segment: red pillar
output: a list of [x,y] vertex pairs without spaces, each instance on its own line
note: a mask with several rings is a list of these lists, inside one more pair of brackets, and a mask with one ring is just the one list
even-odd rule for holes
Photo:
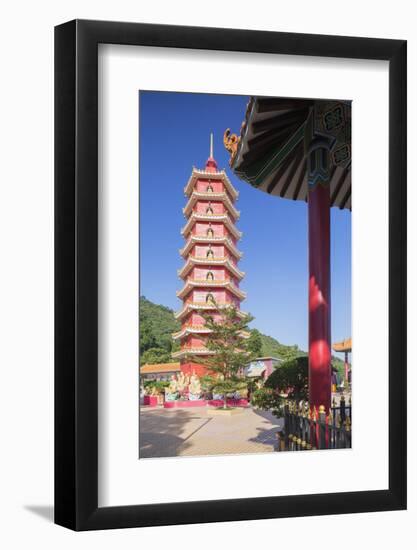
[[331,357],[330,308],[330,190],[328,184],[320,181],[310,186],[308,201],[309,261],[309,399],[311,408],[316,407],[318,412],[320,404],[324,406],[327,413],[331,405]]

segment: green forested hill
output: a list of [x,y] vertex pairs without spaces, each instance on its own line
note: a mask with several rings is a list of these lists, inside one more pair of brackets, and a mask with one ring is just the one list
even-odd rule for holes
[[179,348],[173,341],[171,335],[180,329],[180,323],[174,319],[174,311],[165,306],[156,304],[141,296],[139,304],[140,314],[140,348],[141,364],[148,363],[162,363],[175,361],[171,357],[171,352]]
[[[287,346],[280,343],[274,338],[260,333],[260,337],[262,345],[261,351],[261,355],[266,357],[269,356],[280,358],[284,360],[284,361],[293,359],[302,356],[308,356],[307,352],[300,349],[297,345]],[[332,364],[339,372],[342,377],[344,372],[344,363],[338,358],[332,355]]]
[[274,338],[270,336],[260,333],[262,345],[262,349],[261,350],[262,356],[270,356],[280,358],[284,360],[290,359],[294,358],[298,356],[305,355],[305,352],[299,349],[297,345],[290,346],[284,345],[279,342]]

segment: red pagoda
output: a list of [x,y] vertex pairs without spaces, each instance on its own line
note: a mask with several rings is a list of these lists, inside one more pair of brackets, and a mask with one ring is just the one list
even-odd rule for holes
[[234,204],[238,197],[238,193],[231,183],[224,170],[219,171],[213,155],[213,136],[210,135],[210,155],[203,170],[193,168],[190,178],[184,189],[185,194],[188,199],[183,211],[187,221],[181,232],[186,242],[180,253],[185,260],[185,264],[177,273],[184,282],[183,287],[176,294],[183,302],[182,308],[175,315],[181,322],[181,330],[173,335],[173,340],[180,340],[181,349],[171,355],[180,360],[182,372],[189,374],[193,372],[200,376],[205,374],[207,368],[200,364],[189,361],[188,357],[192,354],[194,358],[212,353],[205,346],[205,336],[209,331],[204,325],[204,320],[198,310],[215,310],[215,303],[219,308],[234,305],[240,314],[240,303],[247,295],[238,287],[244,275],[237,265],[242,254],[237,248],[237,243],[242,235],[235,225],[240,215]]

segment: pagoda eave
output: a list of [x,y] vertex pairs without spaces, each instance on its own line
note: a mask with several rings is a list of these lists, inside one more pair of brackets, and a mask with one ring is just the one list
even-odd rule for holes
[[182,330],[172,334],[172,339],[176,340],[180,339],[187,335],[192,334],[208,334],[212,332],[211,330],[207,328],[203,325],[199,326],[188,326],[183,329]]
[[228,258],[213,258],[209,259],[203,258],[189,257],[186,264],[182,268],[177,271],[179,277],[183,278],[187,276],[188,272],[195,266],[207,266],[208,270],[212,266],[222,266],[228,269],[228,271],[234,275],[240,280],[245,276],[245,272],[241,271],[228,260]]
[[185,245],[179,252],[182,257],[186,257],[190,250],[193,245],[198,244],[221,244],[225,245],[235,258],[240,259],[243,257],[243,252],[239,251],[229,238],[222,236],[218,237],[214,236],[212,237],[192,235],[190,236]]
[[[230,307],[231,304],[227,303],[222,303],[212,304],[192,302],[187,304],[180,310],[174,313],[175,319],[180,320],[191,312],[196,311],[202,310],[207,311],[226,308],[226,307]],[[238,309],[237,308],[236,314],[238,317],[243,318],[248,314]]]
[[211,351],[205,348],[194,348],[192,349],[182,350],[172,353],[171,352],[171,357],[174,358],[186,358],[192,356],[198,356],[213,355],[216,353],[213,351]]
[[189,292],[196,288],[213,289],[219,288],[223,288],[228,290],[234,294],[242,300],[246,298],[246,293],[239,289],[229,281],[217,281],[195,280],[187,280],[187,281],[183,288],[176,293],[177,297],[181,299],[185,298]]

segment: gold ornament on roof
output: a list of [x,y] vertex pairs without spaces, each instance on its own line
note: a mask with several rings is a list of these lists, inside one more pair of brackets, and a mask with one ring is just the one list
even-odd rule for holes
[[236,134],[232,134],[230,128],[227,128],[224,133],[223,139],[224,147],[229,151],[231,155],[229,163],[232,164],[232,163],[237,152],[238,147],[240,140],[240,136],[239,138]]

